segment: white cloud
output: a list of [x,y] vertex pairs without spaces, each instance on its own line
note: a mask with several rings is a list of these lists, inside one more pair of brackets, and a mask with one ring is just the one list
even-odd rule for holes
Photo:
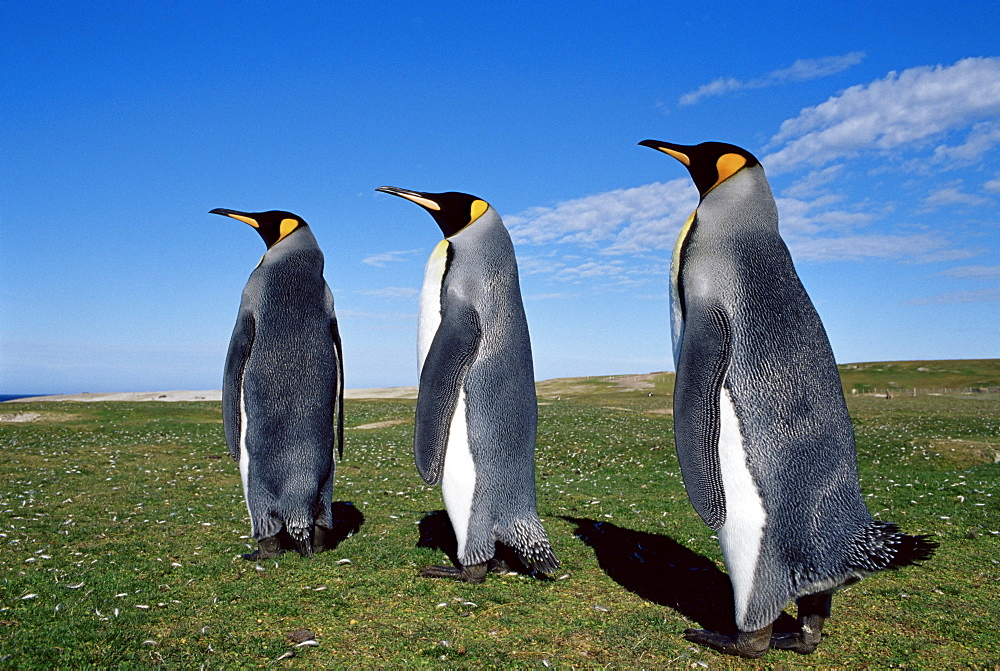
[[419,293],[418,289],[410,287],[384,287],[384,288],[368,290],[361,292],[365,295],[388,299],[408,299],[413,297]]
[[796,235],[802,236],[834,231],[844,232],[871,222],[874,217],[870,212],[854,212],[844,209],[837,209],[835,206],[842,201],[844,197],[833,194],[820,194],[811,200],[800,198],[777,198],[776,203],[779,214],[779,224],[783,236]]
[[390,263],[405,261],[407,256],[417,253],[420,249],[412,249],[414,250],[391,251],[375,254],[362,259],[363,263],[377,267],[384,267]]
[[991,192],[1000,192],[1000,174],[998,174],[996,178],[987,181],[983,183],[982,187],[984,191]]
[[985,265],[968,265],[964,266],[959,266],[942,271],[938,275],[949,277],[963,279],[1000,279],[1000,265],[987,266]]
[[620,276],[624,270],[624,261],[603,262],[597,261],[587,261],[576,266],[570,267],[565,267],[558,271],[556,275],[557,279],[568,281],[574,281],[586,279],[605,278],[615,276]]
[[813,237],[785,236],[786,242],[795,261],[819,261],[906,260],[920,262],[944,261],[967,258],[976,252],[953,248],[946,238],[933,233],[906,234],[858,233],[835,237],[822,235]]
[[[669,256],[680,228],[697,203],[693,187],[686,178],[585,197],[504,217],[516,244],[530,249],[545,246],[544,253],[518,253],[521,275],[543,275],[562,282],[594,281],[636,287],[668,274]],[[955,248],[951,239],[937,232],[873,231],[887,210],[866,203],[852,208],[841,195],[825,192],[825,186],[839,176],[839,165],[815,171],[788,189],[799,196],[777,198],[781,232],[796,261],[860,261],[867,260],[925,262],[965,259],[980,252]]]
[[884,151],[909,149],[925,144],[940,135],[973,127],[962,145],[941,149],[942,159],[950,154],[969,156],[1000,141],[994,136],[992,124],[981,126],[974,125],[1000,117],[1000,58],[968,58],[949,66],[919,67],[890,73],[884,78],[865,85],[854,86],[816,106],[804,109],[794,118],[785,121],[769,143],[769,147],[781,147],[762,160],[772,173],[806,164],[817,166],[870,149]]
[[995,146],[1000,144],[1000,122],[982,122],[974,125],[962,144],[953,146],[941,145],[935,148],[932,160],[936,163],[943,163],[950,167],[959,167],[973,164],[980,160],[983,155]]
[[417,318],[417,313],[389,312],[379,312],[363,311],[347,309],[337,309],[337,318],[342,321],[347,320],[386,322],[415,322]]
[[927,297],[915,300],[909,302],[908,305],[937,305],[961,303],[1000,302],[1000,288],[987,288],[976,290],[951,292]]
[[686,177],[663,183],[654,183],[634,188],[617,190],[562,202],[552,207],[538,207],[513,215],[505,215],[504,220],[516,244],[537,245],[556,243],[578,245],[591,248],[601,247],[607,253],[634,252],[647,249],[670,249],[680,227],[697,204],[697,193],[690,180]]
[[526,302],[533,301],[558,300],[573,299],[578,297],[580,295],[573,293],[554,292],[550,293],[545,293],[528,295],[524,295],[522,299]]
[[991,203],[991,199],[961,191],[961,181],[955,181],[934,190],[924,198],[922,211],[932,211],[942,207],[975,207]]
[[682,106],[694,104],[703,98],[723,95],[733,91],[771,87],[787,83],[811,80],[835,74],[861,62],[866,55],[862,52],[853,52],[840,56],[833,56],[814,59],[798,59],[790,67],[773,71],[759,78],[744,80],[728,77],[716,79],[680,97],[679,102]]
[[815,196],[825,192],[825,187],[839,177],[843,172],[844,165],[840,164],[812,171],[783,191],[783,195],[792,198],[805,198]]

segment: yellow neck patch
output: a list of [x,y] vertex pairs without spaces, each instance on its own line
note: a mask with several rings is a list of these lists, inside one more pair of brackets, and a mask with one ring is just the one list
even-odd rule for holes
[[682,227],[675,244],[672,257],[672,273],[674,277],[674,284],[676,284],[677,276],[679,271],[680,253],[684,243],[689,234],[697,213],[696,209],[687,219]]
[[477,199],[471,204],[470,211],[470,224],[476,220],[486,212],[489,207],[489,204],[482,200]]
[[448,245],[452,244],[448,242],[448,238],[446,238],[440,242],[436,245],[431,253],[431,258],[438,259],[448,254]]
[[716,166],[718,175],[718,180],[713,187],[726,180],[746,165],[747,161],[745,157],[734,153],[727,153],[718,158]]
[[281,241],[283,239],[289,234],[298,228],[299,224],[299,220],[288,218],[284,218],[279,225],[279,236],[277,242]]

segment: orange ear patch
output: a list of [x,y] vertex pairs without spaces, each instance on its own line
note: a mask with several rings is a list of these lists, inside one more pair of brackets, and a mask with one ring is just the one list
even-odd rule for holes
[[291,218],[284,218],[279,225],[279,234],[278,242],[296,229],[299,225],[299,221]]
[[730,177],[746,165],[747,159],[739,154],[731,153],[726,153],[719,157],[716,164],[718,177],[717,185]]
[[486,212],[489,207],[489,204],[482,200],[477,199],[471,204],[470,211],[470,223],[471,223],[478,219],[482,214]]

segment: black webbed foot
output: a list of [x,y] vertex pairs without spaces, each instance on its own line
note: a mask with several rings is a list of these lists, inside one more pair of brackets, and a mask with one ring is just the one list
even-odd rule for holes
[[318,524],[314,524],[312,531],[311,543],[313,552],[318,554],[327,550],[327,536],[332,534],[332,530]]
[[476,583],[480,583],[484,582],[487,574],[487,563],[482,563],[461,568],[441,566],[429,566],[421,570],[420,577],[445,578],[449,578],[465,582]]
[[768,651],[771,641],[771,624],[761,629],[751,632],[740,632],[735,635],[704,630],[688,629],[684,631],[684,636],[688,641],[704,645],[725,654],[749,658],[760,658]]
[[241,555],[244,559],[252,561],[274,558],[284,553],[280,543],[279,537],[277,535],[258,540],[258,548],[251,553]]
[[489,572],[498,573],[505,573],[511,570],[509,565],[505,560],[494,558],[489,560],[486,565]]
[[772,636],[770,646],[777,649],[790,650],[803,655],[814,652],[822,640],[822,631],[825,620],[831,615],[832,593],[802,596],[797,601],[800,632]]
[[810,654],[815,651],[820,641],[814,641],[807,639],[808,633],[804,632],[796,632],[794,633],[785,633],[772,636],[770,643],[770,647],[783,650],[789,650],[803,655]]

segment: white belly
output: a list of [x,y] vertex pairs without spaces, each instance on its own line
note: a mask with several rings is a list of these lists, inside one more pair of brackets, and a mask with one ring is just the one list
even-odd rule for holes
[[245,398],[244,391],[241,386],[239,393],[240,397],[240,407],[239,405],[240,419],[239,450],[239,467],[243,488],[245,501],[251,521],[252,532],[253,534],[255,525],[254,516],[250,509],[248,497],[249,459],[246,443],[246,438],[248,427],[248,419],[246,411]]
[[720,393],[720,412],[719,461],[725,496],[726,521],[717,533],[733,587],[737,626],[741,625],[745,618],[761,543],[766,516],[760,494],[747,466],[744,444],[734,406],[728,391],[724,387]]
[[446,451],[442,479],[442,492],[444,503],[456,535],[457,543],[457,554],[460,561],[464,555],[476,479],[475,467],[469,447],[466,417],[466,400],[464,391],[461,390],[452,421]]
[[444,273],[446,269],[448,241],[443,239],[435,248],[428,259],[425,269],[425,277],[420,297],[418,321],[418,371],[422,371],[423,365],[431,344],[441,322],[441,291]]

